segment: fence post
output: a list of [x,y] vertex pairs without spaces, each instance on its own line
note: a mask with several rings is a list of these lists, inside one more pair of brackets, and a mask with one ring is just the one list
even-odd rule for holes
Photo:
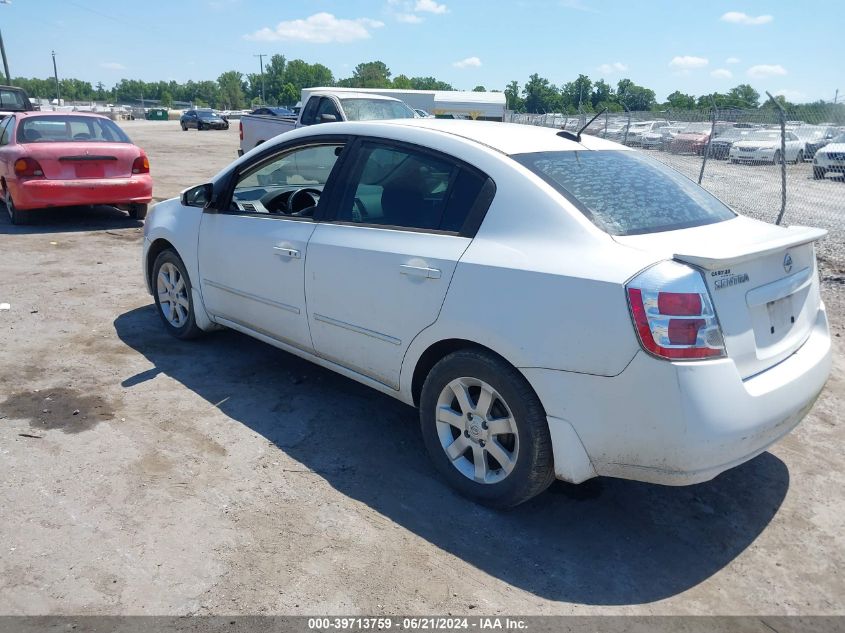
[[698,180],[698,184],[700,185],[702,181],[705,168],[710,152],[711,144],[715,131],[715,127],[717,116],[717,107],[715,101],[711,98],[712,107],[711,110],[711,133],[709,136],[703,156],[702,163]]
[[623,141],[623,145],[627,145],[627,139],[631,121],[631,113],[624,101],[620,100],[620,102],[627,113],[627,123],[626,127]]
[[780,226],[786,209],[786,170],[785,133],[786,113],[778,101],[767,91],[765,93],[776,107],[779,114],[781,133],[781,148],[780,152],[781,160],[781,208],[775,224]]
[[603,138],[606,138],[607,134],[608,120],[608,113],[606,109],[605,114],[605,121]]

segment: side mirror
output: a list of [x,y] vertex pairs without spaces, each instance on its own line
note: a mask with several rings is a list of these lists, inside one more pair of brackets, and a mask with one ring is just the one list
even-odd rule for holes
[[331,122],[335,122],[338,120],[337,116],[333,114],[324,113],[320,115],[320,122],[322,123]]
[[213,187],[211,183],[207,183],[184,190],[181,195],[181,202],[182,206],[204,208],[211,202],[213,191]]

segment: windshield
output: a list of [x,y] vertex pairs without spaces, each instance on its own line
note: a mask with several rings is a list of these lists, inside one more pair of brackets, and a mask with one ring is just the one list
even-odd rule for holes
[[211,111],[204,111],[198,110],[197,113],[200,118],[206,119],[210,119],[219,118],[219,115]]
[[343,108],[346,114],[347,120],[354,121],[376,120],[410,118],[416,118],[413,110],[402,102],[398,101],[357,98],[342,99]]
[[751,130],[744,129],[729,128],[728,130],[721,134],[717,136],[715,140],[734,140],[747,138],[747,137]]
[[735,217],[734,212],[712,195],[676,171],[638,152],[614,150],[543,152],[513,155],[512,158],[545,180],[571,202],[597,226],[612,235],[632,235],[680,229],[719,222]]
[[845,143],[845,132],[834,137],[830,142],[831,144],[836,143]]
[[18,128],[17,139],[18,143],[72,142],[91,141],[104,142],[129,143],[131,142],[124,132],[111,120],[99,117],[89,117],[69,115],[53,115],[40,117],[28,117],[24,118]]

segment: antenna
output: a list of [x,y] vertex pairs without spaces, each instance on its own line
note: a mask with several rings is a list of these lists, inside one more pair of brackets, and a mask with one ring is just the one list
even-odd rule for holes
[[577,133],[574,134],[568,131],[564,130],[557,133],[558,136],[580,143],[581,141],[581,135],[583,131],[589,127],[596,119],[607,111],[607,108],[604,108],[590,119],[590,121],[580,128]]

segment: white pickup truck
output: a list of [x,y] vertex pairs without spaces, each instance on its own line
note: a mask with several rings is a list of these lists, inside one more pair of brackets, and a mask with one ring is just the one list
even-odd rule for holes
[[339,121],[375,120],[413,118],[417,116],[412,109],[403,102],[395,98],[368,93],[321,91],[311,93],[301,109],[298,117],[284,117],[264,115],[245,115],[240,120],[240,148],[237,155],[243,154],[268,140],[285,132],[304,126]]

